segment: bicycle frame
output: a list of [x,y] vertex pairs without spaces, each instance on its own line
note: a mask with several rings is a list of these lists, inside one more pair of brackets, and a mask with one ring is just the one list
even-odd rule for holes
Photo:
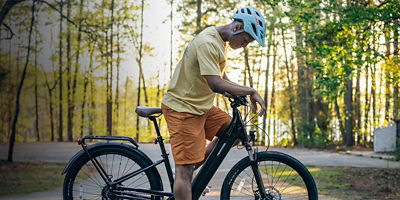
[[[152,199],[148,197],[138,195],[137,193],[149,194],[159,196],[170,197],[167,199],[174,199],[173,194],[173,174],[169,159],[157,123],[155,116],[149,116],[148,118],[153,121],[157,135],[157,141],[159,144],[162,154],[162,159],[155,162],[151,165],[145,168],[134,171],[114,181],[110,180],[102,167],[96,159],[92,157],[86,148],[85,139],[119,140],[126,140],[130,141],[138,148],[137,144],[133,142],[126,137],[118,137],[118,139],[111,137],[87,136],[82,141],[82,147],[101,176],[109,188],[113,188],[115,198],[136,199],[140,198],[145,199]],[[244,105],[243,102],[235,100],[230,102],[233,109],[233,115],[232,122],[227,131],[219,140],[192,182],[192,199],[198,199],[230,150],[237,139],[240,140],[248,153],[249,158],[251,162],[253,172],[258,186],[262,198],[266,199],[264,187],[258,167],[257,163],[257,159],[255,156],[258,151],[256,147],[254,153],[248,140],[244,124],[243,123],[240,112],[237,108],[241,105]],[[138,189],[119,186],[118,184],[154,167],[164,162],[171,188],[171,192],[158,191],[154,190]],[[136,192],[135,194],[128,191]]]

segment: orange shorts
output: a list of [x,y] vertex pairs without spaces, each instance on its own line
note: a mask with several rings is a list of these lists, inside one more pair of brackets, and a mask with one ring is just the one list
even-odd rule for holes
[[214,106],[206,113],[202,115],[196,115],[184,112],[178,112],[162,104],[161,109],[166,120],[170,136],[170,142],[175,164],[194,164],[204,160],[206,139],[211,141],[223,124],[227,122],[231,117],[229,114]]

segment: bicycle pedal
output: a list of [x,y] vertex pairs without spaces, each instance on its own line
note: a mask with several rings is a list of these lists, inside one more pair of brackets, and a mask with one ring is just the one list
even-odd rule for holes
[[203,196],[204,196],[208,193],[210,192],[210,188],[212,187],[208,186],[203,190],[202,195]]

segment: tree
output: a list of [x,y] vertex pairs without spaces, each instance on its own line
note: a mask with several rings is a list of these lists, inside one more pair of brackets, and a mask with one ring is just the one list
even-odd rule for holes
[[32,31],[34,25],[35,17],[35,7],[36,1],[32,1],[32,6],[31,13],[32,11],[31,18],[31,23],[29,31],[28,43],[26,60],[25,63],[21,78],[16,97],[16,106],[14,118],[12,125],[12,132],[11,132],[9,148],[8,157],[7,161],[9,162],[13,162],[13,152],[15,139],[16,133],[16,125],[18,121],[18,117],[20,110],[20,97],[25,78],[29,60],[31,47]]

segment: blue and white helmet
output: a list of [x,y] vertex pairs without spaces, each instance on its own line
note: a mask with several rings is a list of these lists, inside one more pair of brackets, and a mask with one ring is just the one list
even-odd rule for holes
[[[245,33],[246,32],[254,38],[261,46],[265,46],[265,39],[266,25],[264,17],[261,14],[258,10],[253,7],[249,6],[237,10],[234,14],[232,19],[240,21],[243,23],[244,28],[243,28]],[[239,32],[239,31],[235,33],[233,34],[238,34]]]

